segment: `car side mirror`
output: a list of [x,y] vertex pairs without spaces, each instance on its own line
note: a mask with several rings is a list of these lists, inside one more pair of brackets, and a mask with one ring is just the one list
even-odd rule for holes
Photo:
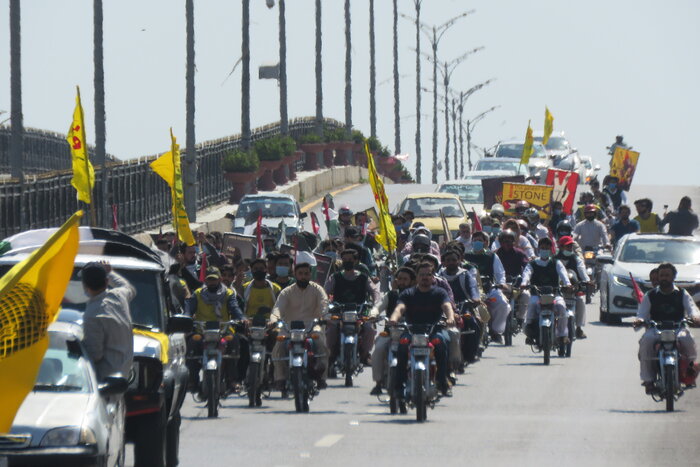
[[596,164],[594,167],[595,172],[596,171],[599,171],[601,168],[600,164]]
[[167,327],[167,334],[180,333],[189,333],[193,331],[193,320],[190,316],[182,314],[177,314],[169,317]]
[[227,213],[225,214],[225,218],[233,220],[234,218],[235,220],[235,212],[230,212],[232,213]]
[[122,376],[120,372],[116,374],[107,376],[98,386],[98,390],[101,396],[110,396],[122,394],[126,392],[129,384],[127,379]]
[[614,260],[612,256],[606,254],[602,254],[596,257],[596,259],[598,263],[605,264],[610,264],[610,265],[614,264]]
[[301,219],[304,219],[308,217],[308,213],[304,212],[302,212],[300,216]]

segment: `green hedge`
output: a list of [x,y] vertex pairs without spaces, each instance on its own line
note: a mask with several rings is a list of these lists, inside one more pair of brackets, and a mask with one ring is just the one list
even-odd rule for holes
[[259,168],[259,159],[254,149],[249,151],[243,151],[237,150],[229,152],[224,158],[222,162],[222,167],[225,172],[256,172]]

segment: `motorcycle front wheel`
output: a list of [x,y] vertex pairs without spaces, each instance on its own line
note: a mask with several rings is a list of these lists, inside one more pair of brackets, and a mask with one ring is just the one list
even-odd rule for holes
[[665,385],[666,412],[674,412],[674,404],[675,386],[674,381],[675,373],[675,369],[673,365],[668,365],[664,367]]
[[424,384],[426,375],[424,370],[416,370],[414,374],[413,384],[416,412],[416,420],[421,423],[427,419],[427,408]]
[[304,382],[303,367],[294,367],[292,370],[292,383],[294,394],[296,412],[300,413],[309,411],[308,396],[308,392]]
[[569,316],[567,326],[568,328],[569,342],[566,346],[565,353],[566,358],[570,358],[572,354],[572,349],[573,343],[576,337],[576,328],[574,320],[574,317]]
[[543,351],[544,365],[549,365],[550,361],[551,344],[550,337],[550,332],[549,328],[542,327],[540,331],[542,338],[540,344]]
[[505,330],[503,334],[504,338],[504,346],[512,346],[513,332],[513,312],[512,308],[508,315],[506,321],[506,325]]
[[257,395],[259,394],[260,388],[258,374],[259,376],[259,363],[250,363],[248,369],[247,386],[247,390],[249,402],[249,407],[254,407],[256,404]]
[[214,418],[218,417],[219,393],[219,379],[217,374],[217,370],[208,370],[205,372],[206,390],[207,406],[208,418]]
[[396,367],[390,367],[389,369],[386,388],[389,394],[390,413],[395,415],[398,411],[398,400],[396,396],[395,384],[396,378]]
[[353,387],[353,361],[355,350],[353,344],[345,344],[344,349],[344,361],[345,383],[345,387]]

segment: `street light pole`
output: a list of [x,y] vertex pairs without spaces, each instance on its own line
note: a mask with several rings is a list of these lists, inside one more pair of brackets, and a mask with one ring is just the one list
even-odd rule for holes
[[94,198],[101,200],[97,210],[101,215],[101,226],[109,227],[108,191],[109,170],[106,163],[106,123],[104,77],[103,32],[103,10],[102,0],[93,0],[93,48],[94,70],[94,94],[95,116],[95,159],[96,165],[101,166],[101,186],[100,195]]
[[350,141],[352,128],[352,113],[351,98],[352,94],[351,73],[352,64],[351,55],[351,25],[350,0],[345,0],[344,12],[345,14],[345,126],[346,136]]
[[289,131],[288,126],[287,91],[286,55],[286,29],[285,6],[285,0],[279,0],[279,73],[280,95],[280,129],[282,135],[288,135]]
[[393,70],[394,92],[394,115],[395,149],[394,154],[401,154],[400,116],[399,87],[398,56],[398,19],[397,0],[393,0]]
[[197,213],[197,169],[195,143],[196,143],[195,128],[195,58],[194,35],[194,0],[186,0],[186,121],[186,147],[184,161],[185,165],[184,176],[184,188],[185,208],[190,222],[195,222]]
[[370,49],[370,136],[376,138],[376,127],[377,123],[376,118],[376,100],[375,96],[376,88],[376,78],[375,55],[375,31],[374,27],[375,23],[374,12],[374,0],[369,0],[369,19]]
[[18,179],[20,184],[20,206],[19,213],[21,230],[25,230],[26,226],[24,203],[22,197],[24,191],[23,162],[23,140],[24,134],[23,123],[21,73],[21,29],[20,0],[10,0],[9,6],[10,10],[10,43],[11,55],[10,59],[11,99],[11,127],[10,150],[10,161],[11,177]]
[[322,29],[321,0],[316,0],[315,5],[315,67],[316,95],[316,110],[315,125],[316,133],[319,137],[323,137],[323,112],[322,67]]
[[250,112],[250,46],[249,42],[250,16],[250,0],[242,0],[242,44],[241,42],[242,54],[241,105],[242,110],[241,125],[241,141],[243,150],[249,150],[251,143]]
[[495,110],[501,106],[499,104],[498,106],[494,106],[481,113],[472,119],[467,121],[467,126],[466,124],[467,132],[467,142],[468,162],[468,166],[470,171],[472,170],[471,153],[470,149],[471,147],[471,133],[475,127],[477,123],[483,119],[487,114]]
[[[415,19],[403,14],[401,16],[414,22],[416,29],[416,113],[417,117],[416,122],[415,147],[416,155],[416,181],[419,185],[422,181],[421,146],[421,66],[420,57],[421,53],[420,44],[420,33],[421,29],[420,12],[422,0],[413,0],[416,13]],[[397,65],[395,65],[395,97],[398,93],[397,88],[398,88]],[[396,106],[395,108],[395,119],[397,114]],[[394,56],[397,57],[397,51]],[[396,5],[394,7],[396,12]]]

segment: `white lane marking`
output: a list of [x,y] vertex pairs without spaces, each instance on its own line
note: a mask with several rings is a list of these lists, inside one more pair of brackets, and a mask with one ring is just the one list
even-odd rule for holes
[[330,434],[325,436],[315,443],[314,447],[330,447],[332,446],[344,437],[344,435],[334,434]]
[[301,458],[311,458],[311,454],[308,452],[301,452],[300,455]]
[[355,420],[351,420],[349,423],[349,425],[354,426],[359,426],[359,421]]

